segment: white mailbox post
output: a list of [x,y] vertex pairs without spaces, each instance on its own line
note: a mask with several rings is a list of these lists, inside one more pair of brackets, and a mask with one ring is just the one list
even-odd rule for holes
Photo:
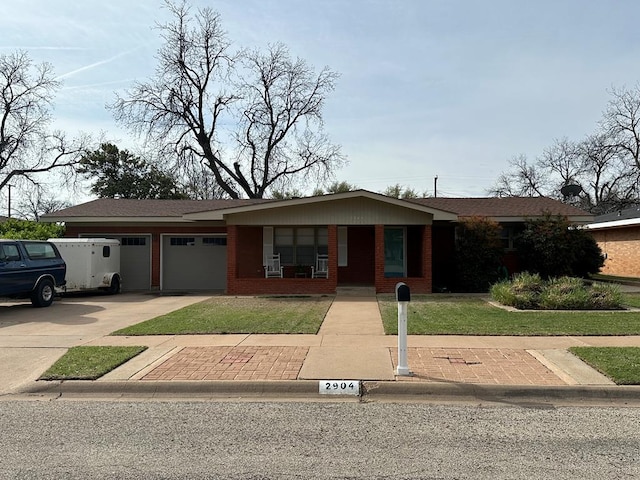
[[399,282],[396,286],[396,299],[398,303],[398,363],[396,371],[396,375],[401,376],[409,376],[410,374],[407,357],[407,316],[408,304],[410,300],[410,289],[405,283]]

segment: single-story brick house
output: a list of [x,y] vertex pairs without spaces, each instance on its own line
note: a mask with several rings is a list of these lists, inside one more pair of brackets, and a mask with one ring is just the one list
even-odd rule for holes
[[[343,193],[283,200],[150,200],[99,199],[43,216],[45,222],[65,222],[67,237],[112,237],[121,240],[123,288],[129,290],[222,290],[231,295],[254,294],[332,294],[340,286],[373,286],[378,293],[393,292],[398,281],[405,281],[415,293],[430,293],[434,287],[434,279],[439,283],[446,281],[455,239],[455,226],[461,217],[488,216],[504,225],[504,245],[509,256],[513,234],[526,218],[542,216],[545,212],[567,216],[574,223],[586,223],[594,218],[586,212],[545,197],[529,198],[433,198],[402,200],[363,190]],[[282,278],[265,278],[265,259],[279,253],[282,266]],[[312,278],[312,267],[316,266],[318,255],[327,257],[328,273],[324,278]],[[517,270],[517,264],[512,259],[511,267]]]
[[593,223],[584,226],[590,230],[605,256],[605,264],[600,272],[609,275],[640,278],[640,206],[635,207],[595,217]]

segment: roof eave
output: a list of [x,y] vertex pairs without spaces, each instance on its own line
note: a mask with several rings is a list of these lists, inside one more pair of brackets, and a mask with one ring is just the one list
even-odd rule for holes
[[176,216],[168,217],[164,216],[156,217],[124,216],[101,217],[95,216],[49,216],[45,217],[41,217],[41,221],[47,223],[56,223],[60,222],[67,223],[87,223],[91,222],[112,223],[146,222],[159,223],[193,223],[193,221],[180,216]]
[[[544,218],[544,215],[540,214],[541,215],[513,216],[508,216],[476,215],[475,216],[480,216],[488,218],[496,222],[501,223],[523,223],[529,220],[535,219]],[[593,220],[593,216],[574,215],[572,216],[570,215],[566,217],[570,222],[575,223],[587,223]],[[473,218],[474,215],[460,215],[460,218]]]
[[619,228],[631,226],[635,226],[640,225],[640,218],[634,218],[632,219],[628,219],[611,221],[595,223],[588,224],[584,226],[584,228],[592,230],[606,229],[611,228]]

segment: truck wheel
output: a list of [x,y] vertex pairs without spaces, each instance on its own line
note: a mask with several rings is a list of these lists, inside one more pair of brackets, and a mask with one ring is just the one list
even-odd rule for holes
[[31,296],[31,302],[34,307],[47,307],[52,304],[55,292],[53,282],[49,279],[42,279],[38,284],[33,292]]
[[107,293],[111,295],[117,294],[120,293],[121,286],[120,283],[120,279],[118,276],[114,276],[112,279],[110,286],[107,289]]

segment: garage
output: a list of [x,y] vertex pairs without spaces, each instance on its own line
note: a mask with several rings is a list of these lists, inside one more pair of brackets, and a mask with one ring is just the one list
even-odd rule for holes
[[162,236],[162,290],[224,290],[226,286],[227,242],[226,235],[179,235],[170,234]]
[[116,235],[95,234],[91,235],[82,235],[83,237],[102,238],[111,238],[119,240],[121,245],[121,249],[120,253],[121,261],[120,271],[122,279],[122,292],[131,291],[150,290],[151,286],[151,236],[142,234],[128,235]]

